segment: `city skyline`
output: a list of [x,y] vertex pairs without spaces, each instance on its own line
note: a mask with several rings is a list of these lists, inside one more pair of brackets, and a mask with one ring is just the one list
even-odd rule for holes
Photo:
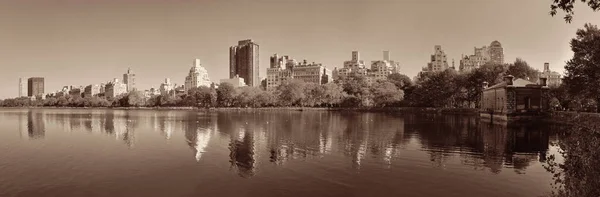
[[[0,35],[0,41],[6,44],[0,48],[0,63],[4,71],[0,74],[0,99],[18,96],[18,78],[45,77],[46,92],[57,90],[66,85],[81,85],[98,84],[120,76],[130,67],[136,72],[136,86],[140,89],[158,88],[165,77],[174,79],[173,83],[182,84],[189,68],[189,59],[200,59],[214,82],[228,77],[229,69],[228,47],[241,40],[251,39],[260,45],[260,78],[265,78],[270,54],[291,54],[299,60],[306,59],[321,63],[329,69],[342,67],[351,51],[360,51],[363,60],[380,60],[382,51],[391,51],[394,60],[400,62],[401,72],[412,78],[427,64],[433,46],[441,45],[448,57],[448,61],[460,60],[461,54],[471,54],[474,47],[479,47],[494,40],[500,41],[504,49],[504,63],[511,63],[518,57],[522,58],[535,68],[542,71],[545,62],[549,62],[551,70],[563,73],[564,62],[573,57],[568,42],[587,21],[596,24],[600,21],[589,8],[581,7],[576,8],[577,15],[571,24],[565,24],[561,18],[548,16],[550,2],[519,2],[519,6],[515,6],[516,1],[464,1],[458,2],[430,1],[383,1],[379,2],[355,1],[344,3],[337,1],[314,2],[260,1],[253,2],[239,1],[214,2],[210,1],[178,1],[174,3],[155,0],[142,5],[133,1],[108,2],[104,1],[38,1],[0,2],[0,24],[7,28]],[[511,10],[511,15],[483,15],[496,10]],[[481,13],[473,18],[473,13]]]

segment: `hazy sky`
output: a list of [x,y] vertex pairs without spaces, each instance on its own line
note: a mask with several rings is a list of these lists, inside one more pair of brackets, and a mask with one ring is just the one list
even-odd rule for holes
[[228,77],[228,48],[243,39],[252,39],[260,45],[261,77],[265,77],[270,55],[276,53],[311,62],[320,62],[329,68],[342,67],[343,61],[351,59],[351,50],[358,50],[365,61],[381,59],[383,50],[390,50],[392,59],[400,62],[404,73],[412,77],[427,63],[435,45],[439,45],[458,66],[461,54],[473,54],[473,47],[488,45],[494,40],[500,41],[504,47],[505,61],[512,62],[519,56],[538,69],[543,69],[543,62],[549,62],[551,69],[563,72],[564,62],[572,57],[568,42],[587,21],[600,26],[600,15],[577,1],[574,21],[567,25],[562,18],[548,16],[551,0],[373,0],[369,1],[349,0],[258,0],[238,1],[216,0],[193,1],[175,0],[38,0],[0,0],[0,98],[14,97],[18,95],[18,77],[46,77],[46,92],[52,92],[65,85],[81,85],[98,84],[120,77],[130,66],[137,76],[138,89],[157,87],[166,77],[181,85],[195,58],[199,58],[213,82]]

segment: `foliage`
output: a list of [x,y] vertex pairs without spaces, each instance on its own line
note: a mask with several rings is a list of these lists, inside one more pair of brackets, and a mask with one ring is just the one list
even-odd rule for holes
[[304,91],[305,87],[305,83],[299,80],[295,80],[293,79],[291,80],[287,80],[282,82],[280,86],[278,86],[276,90],[277,92],[278,98],[282,106],[298,106],[302,100],[303,98],[304,100],[306,96]]
[[600,101],[600,30],[596,25],[586,24],[583,29],[579,29],[576,33],[576,38],[572,39],[570,44],[574,55],[572,59],[568,61],[565,67],[566,73],[564,77],[564,82],[567,86],[568,91],[571,95],[595,99],[596,101]]
[[456,92],[461,92],[459,87],[455,84],[458,84],[457,78],[458,74],[452,70],[448,70],[441,72],[435,72],[422,75],[421,79],[416,86],[415,90],[411,94],[409,98],[411,105],[421,107],[449,107],[454,105],[456,100],[457,96]]
[[384,107],[393,105],[399,102],[403,99],[404,95],[404,92],[397,87],[398,86],[393,83],[388,81],[381,81],[377,82],[371,86],[372,90],[374,105],[378,107]]
[[539,78],[539,71],[529,66],[528,63],[520,58],[517,58],[514,63],[508,65],[508,69],[506,72],[507,75],[512,75],[516,78],[520,78],[528,80],[532,82],[537,82]]
[[219,85],[219,87],[216,91],[217,95],[217,102],[218,106],[227,107],[229,107],[233,105],[234,100],[236,96],[236,90],[233,85],[229,83],[224,82]]
[[[553,0],[553,2],[550,7],[551,8],[550,15],[554,17],[557,13],[558,8],[559,9],[565,12],[565,16],[562,18],[569,24],[572,20],[574,12],[573,11],[575,0]],[[597,11],[600,10],[600,0],[579,0],[583,3],[587,3],[587,4],[593,11]]]
[[410,78],[406,75],[398,73],[394,73],[389,75],[388,74],[387,80],[388,78],[388,81],[394,84],[398,88],[402,90],[404,90],[409,87],[412,86],[412,82]]

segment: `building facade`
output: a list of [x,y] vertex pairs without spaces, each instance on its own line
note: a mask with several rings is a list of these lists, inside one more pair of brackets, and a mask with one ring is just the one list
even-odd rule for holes
[[24,94],[28,91],[24,89],[23,80],[22,78],[19,78],[19,85],[18,89],[19,87],[18,92],[19,90],[18,95],[19,97],[23,97],[27,95]]
[[427,63],[427,66],[422,69],[422,72],[436,72],[443,71],[449,68],[449,65],[447,61],[447,57],[444,51],[442,50],[441,45],[435,45],[434,48],[434,52],[435,53],[430,56],[430,62]]
[[240,77],[236,75],[234,78],[226,79],[222,79],[221,78],[220,83],[227,83],[231,84],[236,88],[246,86],[246,85],[243,78],[240,78]]
[[119,82],[119,80],[115,78],[112,82],[107,83],[105,86],[105,97],[108,99],[114,98],[123,94],[127,93],[127,85],[123,83]]
[[32,97],[40,97],[44,96],[44,92],[45,92],[44,88],[45,84],[44,78],[40,77],[33,77],[28,79],[28,92],[27,96]]
[[503,48],[500,42],[496,40],[490,44],[489,50],[490,58],[491,63],[496,64],[504,64],[504,57]]
[[266,86],[266,90],[274,90],[286,80],[295,79],[300,80],[306,83],[310,83],[323,84],[331,82],[332,71],[328,69],[324,66],[313,62],[309,63],[305,60],[301,62],[296,61],[288,56],[280,56],[276,54],[270,57],[270,66],[267,70]]
[[137,90],[136,87],[136,85],[135,74],[132,73],[130,68],[128,68],[127,73],[123,74],[123,82],[127,87],[127,92],[129,92]]
[[502,45],[498,41],[494,41],[488,46],[484,46],[480,48],[474,47],[474,55],[462,56],[461,58],[459,67],[459,71],[464,72],[468,72],[480,67],[488,63],[493,64],[500,64],[498,65],[504,64],[504,57]]
[[234,78],[236,75],[244,79],[245,84],[255,87],[259,86],[261,82],[259,76],[259,45],[254,42],[250,39],[246,40],[239,41],[237,46],[230,47],[230,74],[229,78]]
[[166,78],[164,82],[160,85],[159,90],[161,95],[168,95],[174,88],[174,84],[172,84],[170,78]]
[[203,67],[201,65],[200,59],[195,59],[192,67],[189,72],[187,77],[185,79],[185,83],[184,87],[186,92],[195,87],[205,86],[209,87],[211,84],[211,82],[208,76],[207,70]]
[[82,87],[74,87],[69,91],[69,95],[73,98],[81,98],[83,93],[84,93],[84,88]]
[[489,88],[487,82],[484,81],[480,104],[480,115],[485,118],[493,119],[510,120],[525,118],[537,117],[549,109],[548,99],[544,95],[549,89],[546,82],[546,78],[541,77],[538,84],[522,79],[513,80],[513,76],[511,75],[504,77],[504,81]]
[[357,51],[352,51],[352,60],[344,62],[344,67],[339,69],[335,68],[333,72],[333,80],[344,76],[354,75],[365,76],[369,84],[378,80],[382,80],[387,79],[387,76],[393,73],[400,73],[400,67],[399,63],[390,59],[390,55],[389,51],[383,51],[383,60],[376,60],[371,62],[371,67],[367,68],[363,60],[360,60],[360,53]]
[[549,67],[549,63],[544,63],[544,70],[540,73],[540,77],[543,77],[547,79],[547,83],[549,87],[556,87],[561,85],[562,83],[561,74],[555,71],[551,71]]
[[89,98],[97,95],[100,94],[100,85],[89,85],[85,87],[84,92],[84,96],[85,98]]

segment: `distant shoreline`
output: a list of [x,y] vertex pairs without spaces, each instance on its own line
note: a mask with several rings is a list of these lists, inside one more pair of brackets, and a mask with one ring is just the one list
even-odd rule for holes
[[377,108],[341,108],[311,107],[272,107],[250,108],[241,108],[237,107],[225,108],[207,108],[185,107],[2,107],[1,109],[101,109],[124,110],[179,110],[212,111],[344,111],[367,112],[389,112],[412,113],[425,113],[448,114],[477,115],[478,113],[478,109],[466,108],[431,108],[409,107],[399,107]]

